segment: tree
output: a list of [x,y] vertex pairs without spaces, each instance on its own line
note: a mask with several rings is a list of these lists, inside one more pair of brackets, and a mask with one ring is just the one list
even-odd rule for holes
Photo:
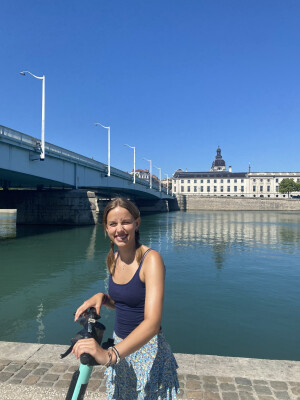
[[288,197],[291,192],[299,190],[299,185],[291,178],[286,178],[282,180],[279,185],[279,192],[282,193],[288,193]]

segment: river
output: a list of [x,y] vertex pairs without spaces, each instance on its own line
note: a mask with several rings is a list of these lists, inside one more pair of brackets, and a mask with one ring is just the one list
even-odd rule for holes
[[[142,216],[141,237],[143,243],[161,252],[166,266],[166,285],[163,324],[163,330],[174,352],[277,359],[300,360],[299,338],[300,334],[300,213],[280,212],[176,212]],[[15,215],[2,213],[0,217],[0,310],[2,317],[0,332],[0,340],[60,344],[69,344],[71,337],[81,328],[73,322],[73,311],[87,298],[99,291],[107,291],[107,275],[105,259],[109,246],[101,225],[84,227],[15,226]],[[112,335],[114,312],[104,307],[101,321],[107,328],[105,337]]]

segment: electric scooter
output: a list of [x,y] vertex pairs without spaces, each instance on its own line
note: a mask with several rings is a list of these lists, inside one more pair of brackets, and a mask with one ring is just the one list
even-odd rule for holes
[[[79,316],[77,322],[84,327],[71,340],[71,345],[66,352],[60,355],[61,359],[70,354],[76,342],[81,339],[94,338],[99,345],[101,345],[102,340],[105,329],[105,326],[97,321],[100,317],[96,312],[95,308],[92,307]],[[67,394],[66,400],[83,400],[94,365],[99,365],[94,358],[89,354],[85,353],[80,356],[80,368],[74,372]],[[107,342],[103,343],[102,347],[106,349],[109,347],[113,346],[114,340],[109,338]]]

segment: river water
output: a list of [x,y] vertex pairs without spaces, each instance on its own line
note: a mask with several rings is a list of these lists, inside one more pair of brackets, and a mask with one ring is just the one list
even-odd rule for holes
[[[166,266],[166,283],[163,330],[174,352],[208,354],[276,359],[300,360],[300,213],[278,212],[174,212],[166,214],[147,215],[142,218],[141,235],[143,243],[161,252]],[[102,226],[76,227],[15,226],[15,215],[1,213],[0,218],[0,309],[1,315],[0,340],[63,344],[68,344],[80,327],[73,322],[73,311],[87,298],[99,291],[107,291],[107,277],[105,258],[109,245],[104,235]],[[101,322],[107,327],[105,337],[112,335],[114,312],[103,307]]]

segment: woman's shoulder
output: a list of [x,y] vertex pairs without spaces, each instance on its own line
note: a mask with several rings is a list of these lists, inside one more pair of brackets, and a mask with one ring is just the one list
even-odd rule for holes
[[142,249],[143,253],[144,260],[143,263],[144,269],[148,268],[148,265],[151,269],[150,265],[153,268],[159,268],[163,267],[164,269],[164,263],[161,254],[157,251],[153,249],[143,245]]
[[146,255],[145,259],[146,258],[150,259],[154,258],[158,258],[162,259],[162,258],[159,252],[147,246],[143,245],[141,246],[142,250],[143,257],[144,256]]

